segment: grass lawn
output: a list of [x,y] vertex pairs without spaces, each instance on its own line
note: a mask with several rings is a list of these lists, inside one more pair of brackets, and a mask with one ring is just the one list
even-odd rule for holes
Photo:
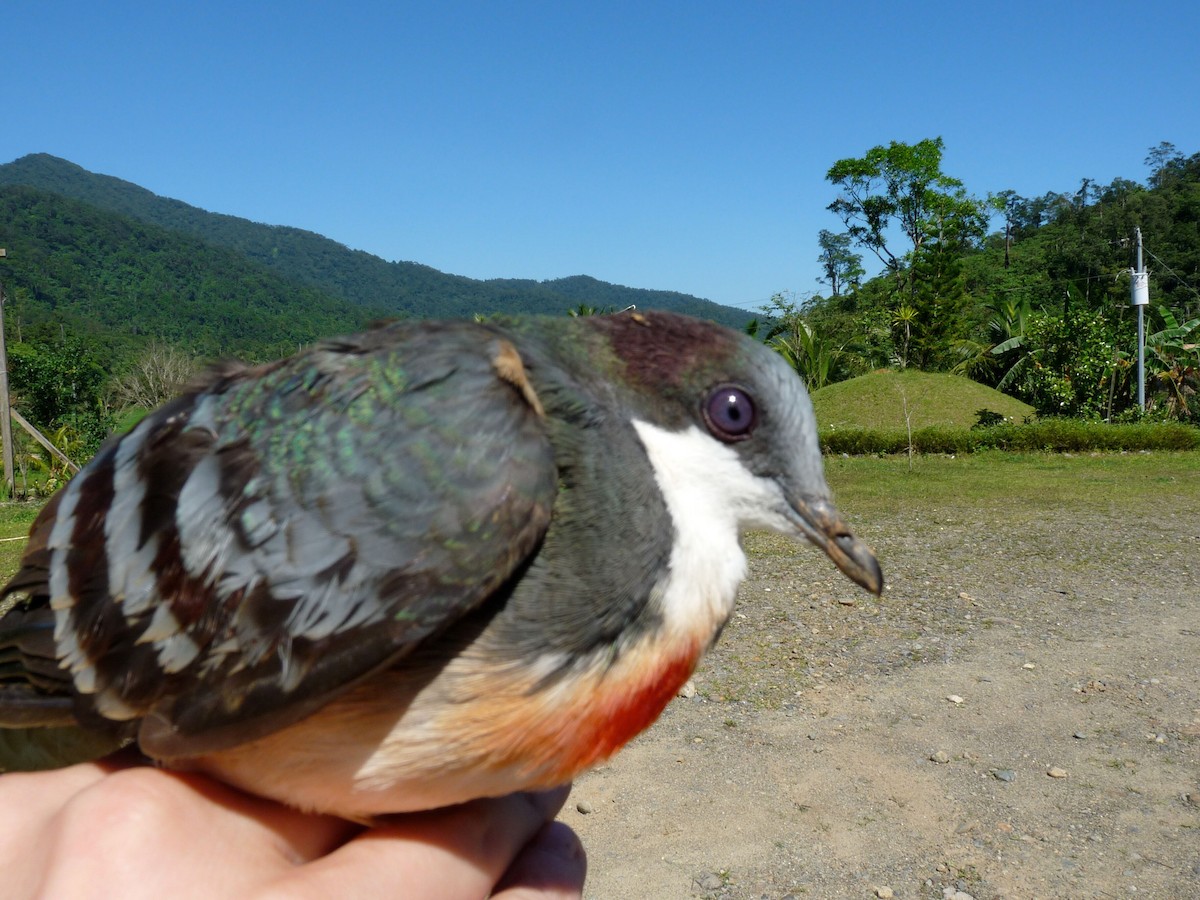
[[827,477],[842,510],[856,519],[903,504],[932,504],[993,509],[1001,507],[1028,514],[1040,509],[1068,507],[1105,512],[1126,508],[1130,515],[1151,515],[1155,509],[1200,509],[1200,452],[1173,452],[1110,454],[1019,454],[985,452],[955,456],[915,456],[910,464],[907,457],[826,457]]
[[27,535],[30,527],[41,507],[41,503],[0,503],[0,580],[5,581],[16,572],[25,544],[24,539]]

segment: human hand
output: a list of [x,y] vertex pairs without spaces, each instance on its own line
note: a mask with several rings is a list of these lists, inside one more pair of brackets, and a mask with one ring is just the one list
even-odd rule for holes
[[499,900],[563,900],[580,897],[586,869],[585,853],[575,833],[554,819],[570,789],[476,801],[449,809],[387,817],[371,829],[329,816],[306,815],[270,801],[247,795],[200,775],[157,769],[118,758],[54,771],[0,775],[0,863],[6,900],[31,897],[70,898],[315,898],[320,897],[479,898],[491,896]]

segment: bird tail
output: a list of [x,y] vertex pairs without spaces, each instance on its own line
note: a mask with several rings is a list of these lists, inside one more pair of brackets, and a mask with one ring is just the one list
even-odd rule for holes
[[78,725],[66,673],[59,667],[54,650],[52,611],[44,604],[32,599],[39,578],[30,570],[28,554],[25,566],[5,589],[0,605],[0,772],[56,768],[104,756],[120,747],[124,741],[121,736],[83,729]]
[[129,742],[128,737],[116,730],[85,729],[79,725],[65,672],[59,667],[53,652],[53,616],[48,608],[24,609],[16,603],[0,619],[0,771],[24,771],[61,767],[105,756]]
[[0,728],[0,772],[13,771],[29,771],[58,768],[101,758],[119,749],[130,741],[117,735],[88,730],[76,726],[68,727]]

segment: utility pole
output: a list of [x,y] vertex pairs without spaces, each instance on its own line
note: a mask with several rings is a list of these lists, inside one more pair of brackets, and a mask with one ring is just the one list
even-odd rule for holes
[[[10,410],[10,402],[3,311],[5,296],[2,283],[0,285],[0,440],[3,444],[2,450],[3,462],[3,476],[10,500],[15,497],[14,456]],[[6,258],[6,250],[0,247],[0,258]]]
[[1142,235],[1139,227],[1135,229],[1137,252],[1137,268],[1131,271],[1131,304],[1137,308],[1137,401],[1139,409],[1144,412],[1145,408],[1145,382],[1144,359],[1145,338],[1144,327],[1144,308],[1149,304],[1148,273],[1144,270],[1143,257]]

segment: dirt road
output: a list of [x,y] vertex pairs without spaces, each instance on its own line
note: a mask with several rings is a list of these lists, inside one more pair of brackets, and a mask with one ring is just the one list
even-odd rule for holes
[[878,550],[890,586],[879,603],[853,590],[817,552],[770,537],[751,537],[752,571],[729,629],[695,676],[695,696],[677,698],[658,723],[606,767],[579,780],[563,817],[580,832],[590,853],[589,898],[947,898],[1200,898],[1200,510],[1188,502],[1168,511],[1060,507],[1053,511],[966,507],[949,498],[856,523],[858,532]]

